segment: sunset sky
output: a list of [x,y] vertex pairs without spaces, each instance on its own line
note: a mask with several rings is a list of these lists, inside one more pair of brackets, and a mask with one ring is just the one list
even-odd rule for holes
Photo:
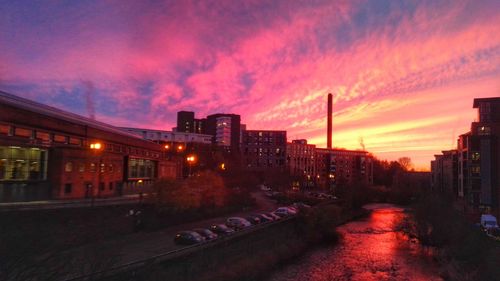
[[117,126],[138,127],[170,130],[175,124],[177,110],[195,111],[198,117],[218,112],[239,114],[249,129],[288,130],[288,139],[305,138],[321,147],[326,145],[326,96],[330,91],[334,96],[333,144],[337,147],[360,149],[362,144],[379,158],[392,160],[404,156],[410,156],[418,169],[427,169],[434,154],[455,147],[457,135],[467,131],[477,114],[472,107],[473,98],[500,96],[500,0],[408,1],[384,0],[361,1],[115,1],[0,1],[0,90],[87,116],[86,93],[92,93],[97,119]]

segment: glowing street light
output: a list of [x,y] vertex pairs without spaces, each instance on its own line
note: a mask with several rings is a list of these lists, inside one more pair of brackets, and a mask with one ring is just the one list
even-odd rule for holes
[[180,151],[184,150],[184,146],[182,145],[178,145],[177,148],[178,151]]
[[189,167],[189,171],[188,176],[191,176],[191,172],[192,166],[196,161],[196,157],[193,155],[188,155],[186,159],[188,163]]
[[102,148],[102,144],[98,142],[96,143],[91,143],[90,145],[90,149],[97,150],[103,149]]
[[170,145],[168,144],[167,144],[163,147],[168,150],[170,149]]

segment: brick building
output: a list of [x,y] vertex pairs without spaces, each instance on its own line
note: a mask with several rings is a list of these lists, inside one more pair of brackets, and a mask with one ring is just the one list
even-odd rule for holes
[[315,181],[316,173],[316,167],[315,152],[316,146],[312,144],[307,144],[307,140],[303,139],[298,140],[292,140],[292,142],[287,144],[286,152],[287,154],[287,162],[290,173],[291,176],[298,181],[300,186],[305,187],[313,186]]
[[319,186],[333,190],[337,187],[342,186],[347,186],[359,183],[359,184],[372,185],[373,183],[373,159],[372,155],[365,151],[336,149],[320,148],[316,148],[316,181]]
[[106,197],[142,192],[153,181],[162,177],[176,177],[178,173],[175,163],[166,159],[163,146],[140,138],[110,125],[12,95],[0,91],[0,202],[52,199],[64,199]]
[[286,131],[260,130],[247,130],[243,132],[243,139],[241,145],[241,149],[243,164],[246,169],[258,171],[263,170],[276,169],[284,172],[286,168],[286,161],[287,137]]

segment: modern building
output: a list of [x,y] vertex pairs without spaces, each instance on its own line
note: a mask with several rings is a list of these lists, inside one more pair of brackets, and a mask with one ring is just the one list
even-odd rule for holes
[[299,182],[299,186],[304,187],[309,187],[314,185],[316,174],[316,165],[315,152],[316,146],[312,144],[308,144],[306,139],[300,139],[298,140],[292,140],[292,142],[287,144],[286,152],[287,154],[287,163],[289,170],[291,176]]
[[207,116],[203,133],[213,136],[213,142],[218,146],[223,148],[228,151],[238,152],[240,147],[241,121],[240,115],[232,114],[223,114],[220,113]]
[[477,121],[471,123],[471,131],[460,136],[458,140],[458,195],[464,200],[464,208],[466,212],[480,214],[478,213],[492,212],[500,216],[500,149],[499,145],[500,137],[500,98],[480,98],[474,99],[473,108],[478,108],[478,116]]
[[441,152],[443,153],[439,155],[435,155],[435,160],[431,161],[431,187],[434,192],[446,193],[454,197],[458,197],[458,154],[457,150],[450,150]]
[[259,130],[247,130],[243,132],[243,139],[241,145],[242,158],[244,167],[249,170],[258,171],[276,169],[280,171],[285,171],[286,167],[286,163],[287,135],[287,131]]
[[113,126],[9,94],[0,91],[0,202],[63,199],[108,197],[131,193],[141,193],[151,183],[160,177],[176,177],[179,173],[175,163],[166,159],[163,146],[153,142],[144,140]]
[[327,188],[333,191],[338,187],[347,187],[354,184],[373,185],[373,156],[365,151],[321,148],[316,148],[316,180],[318,185],[322,187]]

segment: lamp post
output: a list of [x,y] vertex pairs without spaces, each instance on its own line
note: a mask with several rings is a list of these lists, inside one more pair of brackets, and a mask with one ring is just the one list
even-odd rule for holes
[[196,159],[197,158],[193,155],[188,155],[186,159],[188,163],[189,169],[188,177],[191,176],[192,165],[195,163]]
[[[102,149],[103,147],[101,143],[100,142],[90,143],[90,150],[95,152],[99,156],[99,160],[97,169],[98,175],[98,183],[96,184],[100,185],[101,177],[101,172],[102,159],[101,155],[99,153]],[[91,196],[91,205],[93,208],[94,204],[95,197],[94,194],[94,185],[92,185]],[[100,188],[99,185],[98,188]]]

